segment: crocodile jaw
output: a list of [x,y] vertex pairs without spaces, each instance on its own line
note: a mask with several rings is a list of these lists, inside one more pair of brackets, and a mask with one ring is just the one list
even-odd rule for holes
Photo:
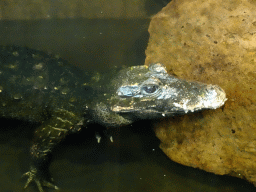
[[[110,100],[110,110],[115,113],[136,119],[148,119],[157,118],[165,116],[171,116],[193,112],[205,109],[215,109],[221,107],[227,99],[224,90],[217,85],[205,84],[204,83],[188,81],[180,79],[168,74],[166,68],[160,63],[150,65],[148,68],[143,66],[135,66],[132,68],[122,72],[114,83],[116,87],[115,93]],[[151,93],[146,93],[145,90],[153,92]]]
[[159,98],[154,99],[144,98],[140,98],[140,100],[136,99],[137,100],[126,98],[122,99],[117,103],[111,107],[111,111],[121,114],[132,114],[140,119],[157,118],[165,117],[183,114],[194,112],[206,109],[216,109],[224,105],[225,101],[227,100],[225,91],[217,85],[205,85],[201,91],[204,94],[190,94],[182,92],[178,92],[174,94],[167,99]]
[[225,101],[227,100],[225,91],[217,85],[213,85],[209,84],[211,85],[206,85],[204,93],[206,94],[202,95],[198,95],[194,96],[197,98],[185,98],[176,103],[175,101],[173,104],[177,109],[179,111],[184,111],[185,113],[192,112],[205,109],[216,109],[224,105]]

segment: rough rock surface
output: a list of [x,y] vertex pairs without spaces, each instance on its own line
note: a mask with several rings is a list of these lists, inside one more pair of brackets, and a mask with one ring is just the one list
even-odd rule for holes
[[156,135],[161,141],[161,148],[169,158],[178,163],[222,175],[226,174],[246,179],[256,185],[256,10],[256,1],[248,0],[240,0],[236,1],[228,0],[174,0],[153,17],[149,28],[150,38],[148,47],[146,51],[146,65],[158,62],[165,64],[170,72],[182,78],[220,85],[226,92],[228,99],[224,107],[216,110],[210,110],[178,117],[164,119],[155,126]]

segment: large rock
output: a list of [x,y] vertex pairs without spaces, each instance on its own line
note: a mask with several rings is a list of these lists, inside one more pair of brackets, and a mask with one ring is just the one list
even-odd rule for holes
[[216,110],[211,110],[193,114],[165,119],[158,123],[155,127],[156,136],[162,141],[160,147],[170,159],[184,165],[202,169],[206,171],[221,175],[226,174],[246,179],[256,185],[256,10],[256,1],[248,0],[231,1],[221,0],[212,1],[208,0],[172,0],[163,10],[153,17],[149,28],[150,38],[148,47],[146,51],[146,64],[159,62],[165,64],[170,72],[182,78],[199,81],[212,84],[218,84],[226,91],[228,99],[224,107]]

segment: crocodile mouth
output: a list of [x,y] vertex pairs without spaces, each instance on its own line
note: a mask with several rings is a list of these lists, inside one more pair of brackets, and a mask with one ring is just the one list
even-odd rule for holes
[[165,117],[166,116],[170,116],[188,113],[197,111],[205,109],[215,109],[220,107],[224,104],[227,99],[224,90],[217,85],[208,85],[203,88],[203,91],[199,94],[190,95],[190,97],[184,97],[180,96],[180,98],[174,100],[172,99],[162,100],[162,103],[159,99],[157,104],[149,100],[147,102],[145,99],[145,103],[141,102],[138,103],[133,101],[129,102],[129,105],[125,105],[121,102],[111,107],[111,110],[116,113],[133,113],[140,116],[140,112],[152,116],[157,116],[157,117],[161,116]]
[[196,97],[192,98],[188,98],[181,100],[179,101],[181,102],[174,102],[173,104],[176,108],[176,110],[184,110],[185,113],[192,112],[205,109],[215,109],[220,107],[224,105],[225,101],[227,100],[225,91],[217,85],[207,85],[204,90],[202,95],[197,95]]

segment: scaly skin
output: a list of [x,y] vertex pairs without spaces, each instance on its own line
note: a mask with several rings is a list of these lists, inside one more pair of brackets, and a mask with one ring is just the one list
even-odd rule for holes
[[225,93],[218,85],[208,85],[197,82],[190,82],[182,80],[168,74],[165,68],[162,64],[153,64],[149,66],[135,66],[124,69],[111,78],[109,77],[104,78],[98,83],[93,84],[94,91],[90,92],[87,91],[87,85],[89,80],[84,73],[80,70],[67,64],[67,62],[55,56],[31,49],[11,46],[2,46],[0,49],[0,116],[10,118],[20,119],[26,121],[40,122],[42,124],[36,129],[32,145],[30,149],[31,155],[31,159],[30,170],[22,176],[29,177],[24,187],[27,188],[32,181],[36,183],[40,192],[43,192],[43,186],[51,188],[58,189],[58,187],[46,180],[43,169],[53,148],[69,134],[76,132],[87,125],[91,122],[98,123],[106,127],[116,127],[129,124],[141,119],[148,119],[161,118],[206,109],[215,109],[223,105],[227,99]]
[[52,149],[70,133],[79,131],[81,126],[87,122],[86,118],[86,93],[85,89],[86,77],[80,70],[70,66],[63,60],[51,55],[38,51],[26,48],[6,46],[7,47],[0,47],[0,116],[5,117],[12,118],[35,122],[39,122],[42,124],[36,129],[31,150],[31,160],[30,171],[23,175],[28,176],[28,180],[25,186],[25,189],[31,182],[35,181],[40,192],[44,192],[41,185],[57,189],[58,188],[44,179],[43,174],[40,169],[47,159],[47,155],[51,153]]

